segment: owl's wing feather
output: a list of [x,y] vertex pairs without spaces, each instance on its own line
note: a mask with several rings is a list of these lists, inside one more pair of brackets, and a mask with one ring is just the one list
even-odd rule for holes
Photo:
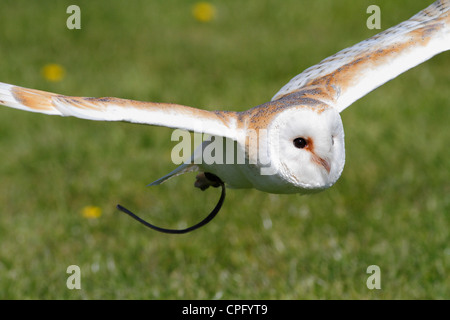
[[307,69],[295,77],[281,89],[271,100],[276,100],[301,91],[317,93],[319,92],[324,100],[337,108],[340,112],[357,100],[373,90],[411,68],[429,59],[437,54],[450,49],[450,0],[439,0],[406,21],[399,24],[353,46],[345,49],[325,59],[318,64]]
[[217,111],[208,111],[176,104],[145,102],[110,97],[102,98],[75,97],[56,94],[38,90],[25,88],[4,83],[0,83],[0,104],[13,108],[51,115],[72,116],[84,119],[104,121],[122,121],[181,129],[236,139],[235,117],[233,112]]

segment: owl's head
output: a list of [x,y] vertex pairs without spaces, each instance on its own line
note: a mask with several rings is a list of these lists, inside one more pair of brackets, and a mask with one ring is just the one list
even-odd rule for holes
[[333,185],[341,175],[345,161],[344,134],[342,122],[339,114],[334,108],[324,105],[317,107],[299,105],[287,108],[276,115],[272,120],[267,128],[267,138],[265,139],[266,155],[270,161],[270,166],[261,169],[261,175],[266,175],[267,180],[263,188],[270,192],[283,193],[306,193],[318,191],[325,189]]

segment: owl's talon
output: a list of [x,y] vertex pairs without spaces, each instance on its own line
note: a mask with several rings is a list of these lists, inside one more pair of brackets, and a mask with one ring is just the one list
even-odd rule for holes
[[201,172],[196,176],[196,180],[194,184],[195,187],[199,188],[203,191],[210,187],[211,186],[215,188],[216,188],[222,185],[223,183],[216,175],[209,173],[205,172]]

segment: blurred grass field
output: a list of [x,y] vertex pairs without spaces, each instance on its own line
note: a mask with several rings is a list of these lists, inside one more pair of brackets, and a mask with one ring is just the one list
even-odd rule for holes
[[[220,191],[193,189],[194,175],[190,174],[172,180],[162,186],[149,188],[145,185],[172,170],[170,129],[119,123],[107,123],[41,115],[0,107],[0,299],[450,299],[450,168],[449,164],[450,78],[450,54],[446,52],[404,74],[353,104],[341,114],[346,134],[346,167],[338,183],[327,191],[309,196],[268,194],[252,190],[229,190],[223,209],[209,225],[188,235],[168,235],[150,231],[114,208],[119,202],[159,225],[174,228],[186,227],[202,219],[215,205]],[[371,4],[380,5],[382,30],[411,17],[432,1],[344,0],[301,1],[297,0],[211,1],[216,13],[210,22],[197,21],[191,12],[195,1],[176,0],[160,1],[131,0],[53,1],[2,0],[0,7],[0,81],[69,95],[90,96],[113,96],[139,100],[171,102],[214,110],[244,110],[265,102],[296,74],[330,55],[379,32],[366,28],[366,8]],[[67,7],[73,3],[81,7],[81,30],[66,29]],[[52,82],[44,79],[41,68],[52,62],[66,69],[62,81]],[[378,265],[381,270],[381,290],[369,290],[366,285],[368,265]],[[81,267],[81,290],[69,290],[66,286],[68,265]],[[87,205],[102,209],[98,218],[87,218],[81,213]]]

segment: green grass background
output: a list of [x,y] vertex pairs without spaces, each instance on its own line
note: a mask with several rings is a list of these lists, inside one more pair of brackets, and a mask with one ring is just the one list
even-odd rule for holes
[[[0,107],[0,299],[445,299],[450,298],[450,210],[449,121],[450,55],[446,52],[404,74],[361,99],[341,114],[346,134],[346,166],[340,180],[331,189],[311,196],[267,194],[253,190],[229,190],[225,205],[215,220],[205,227],[187,235],[166,235],[148,230],[114,208],[120,202],[158,225],[175,228],[185,227],[199,221],[211,210],[220,195],[218,190],[201,191],[193,187],[194,175],[189,174],[152,189],[145,185],[172,170],[170,129],[119,123],[106,123],[42,115]],[[0,81],[69,95],[92,96],[112,96],[141,100],[171,102],[215,110],[245,110],[269,100],[292,77],[326,57],[379,32],[366,27],[368,5],[380,5],[382,30],[409,18],[432,1],[344,0],[299,1],[295,0],[211,1],[217,10],[215,19],[207,24],[196,21],[190,13],[195,0],[146,1],[142,0],[50,1],[1,0],[0,7]],[[41,69],[47,62],[60,64],[67,70],[63,81],[52,83],[42,78]],[[81,30],[66,29],[67,7],[73,3],[81,6]],[[67,266],[74,264],[81,268],[81,291],[66,288]],[[368,290],[366,267],[375,264],[381,268],[381,290]],[[80,212],[88,205],[99,206],[103,213],[99,219],[85,219]]]

